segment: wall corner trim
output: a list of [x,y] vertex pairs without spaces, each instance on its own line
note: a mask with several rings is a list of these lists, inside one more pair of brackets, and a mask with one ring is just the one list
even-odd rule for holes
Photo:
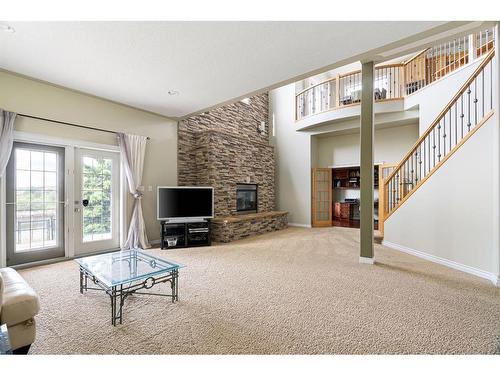
[[403,252],[420,258],[452,268],[456,270],[471,274],[478,277],[488,280],[495,286],[500,287],[500,280],[499,275],[466,265],[450,260],[433,255],[417,250],[397,244],[383,240],[382,245],[391,249]]

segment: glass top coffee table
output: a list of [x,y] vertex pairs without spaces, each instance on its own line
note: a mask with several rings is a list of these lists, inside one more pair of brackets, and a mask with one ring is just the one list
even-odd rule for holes
[[[131,249],[80,258],[75,260],[79,264],[80,274],[80,293],[89,290],[103,290],[111,299],[111,322],[115,327],[118,322],[122,324],[124,302],[127,296],[134,294],[142,294],[171,297],[172,302],[178,301],[178,278],[179,270],[183,265],[165,260],[154,256],[144,251],[136,249]],[[170,282],[171,294],[165,294],[145,292],[139,290],[148,290],[158,284]],[[96,287],[88,287],[88,280],[91,280]]]
[[4,325],[0,325],[0,355],[8,354],[12,354],[12,350],[10,344],[9,336],[8,331],[6,324],[2,324]]

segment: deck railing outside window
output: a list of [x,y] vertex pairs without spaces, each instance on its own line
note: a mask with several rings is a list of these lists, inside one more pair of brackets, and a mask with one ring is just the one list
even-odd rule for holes
[[[379,101],[402,98],[415,92],[474,60],[488,54],[494,47],[494,36],[493,29],[487,29],[471,35],[466,35],[432,47],[420,52],[409,60],[399,64],[381,65],[375,67],[374,78],[374,101]],[[354,71],[328,80],[307,88],[296,94],[296,119],[299,120],[309,116],[341,107],[361,103],[361,71]]]

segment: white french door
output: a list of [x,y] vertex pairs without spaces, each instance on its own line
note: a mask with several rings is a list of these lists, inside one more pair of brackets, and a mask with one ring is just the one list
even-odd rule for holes
[[120,218],[120,161],[118,153],[91,149],[77,148],[75,152],[75,157],[74,222],[75,255],[119,248]]
[[65,175],[64,170],[65,148],[20,142],[15,142],[6,172],[6,262],[8,266],[57,258],[65,256],[65,238],[64,234],[65,212]]

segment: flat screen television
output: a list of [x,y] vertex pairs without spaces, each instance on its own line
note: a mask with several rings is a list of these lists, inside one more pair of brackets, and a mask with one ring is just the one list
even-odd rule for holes
[[177,187],[159,186],[157,190],[157,219],[163,221],[187,221],[208,219],[214,217],[214,193],[212,187],[179,186]]

